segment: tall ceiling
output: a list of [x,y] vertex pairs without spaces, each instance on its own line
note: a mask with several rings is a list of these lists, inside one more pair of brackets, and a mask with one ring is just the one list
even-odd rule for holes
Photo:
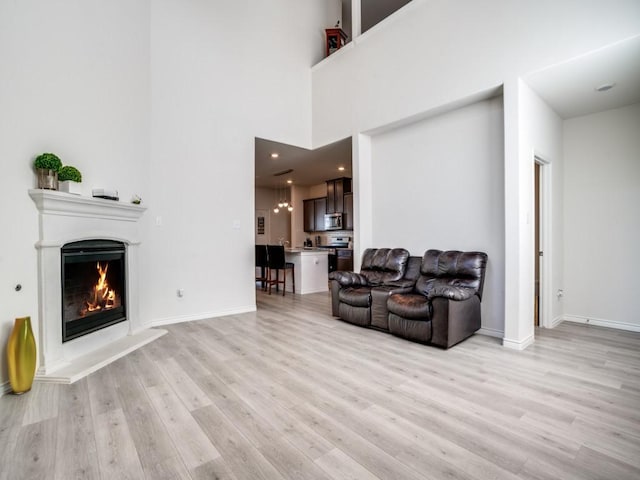
[[[558,64],[524,76],[525,82],[544,99],[559,116],[565,119],[629,105],[640,101],[640,35]],[[284,187],[287,180],[292,180],[294,185],[307,186],[320,184],[327,180],[344,176],[352,178],[351,137],[315,150],[310,150],[263,139],[255,138],[255,183],[257,187]],[[610,90],[599,92],[595,88],[607,84],[615,84]],[[269,155],[276,151],[279,156],[276,160]],[[293,171],[282,175],[275,175],[289,169]],[[385,2],[385,0],[373,0],[372,4]],[[409,3],[404,0],[397,0],[401,3]],[[341,165],[345,171],[337,170]]]
[[[614,44],[564,62],[527,75],[523,78],[529,86],[541,96],[558,115],[565,119],[629,105],[640,101],[640,35]],[[611,89],[600,92],[595,89],[605,85],[614,85]]]
[[[350,137],[314,150],[310,150],[294,146],[259,138],[255,138],[255,187],[281,188],[287,185],[287,180],[292,180],[292,185],[303,186],[309,186],[321,184],[328,180],[341,177],[352,177],[352,143]],[[277,153],[279,158],[272,158],[271,153]],[[339,171],[339,167],[344,167],[343,171]],[[292,172],[284,173],[288,170]]]

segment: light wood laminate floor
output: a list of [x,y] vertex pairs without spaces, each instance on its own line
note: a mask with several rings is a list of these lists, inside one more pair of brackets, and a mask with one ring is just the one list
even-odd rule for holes
[[328,294],[269,296],[258,291],[259,312],[169,326],[169,334],[72,385],[35,384],[32,391],[22,396],[6,395],[0,399],[0,479],[227,479],[542,479],[639,479],[640,471],[640,334],[566,323],[552,330],[538,330],[535,344],[522,353],[504,349],[497,339],[477,335],[447,351],[412,343],[378,332],[356,327],[330,317]]

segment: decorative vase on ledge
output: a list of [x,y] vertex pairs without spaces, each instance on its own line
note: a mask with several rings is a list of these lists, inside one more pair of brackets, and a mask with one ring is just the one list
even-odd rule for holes
[[44,169],[37,168],[38,188],[43,189],[58,190],[58,173],[56,170]]
[[7,360],[9,379],[10,384],[15,394],[23,394],[31,389],[35,374],[36,358],[36,346],[31,324],[30,317],[16,318],[13,330],[9,338],[7,346]]

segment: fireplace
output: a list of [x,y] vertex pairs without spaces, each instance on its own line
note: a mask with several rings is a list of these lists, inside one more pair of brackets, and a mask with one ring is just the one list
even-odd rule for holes
[[[142,321],[139,307],[140,257],[139,221],[145,210],[144,206],[47,190],[30,190],[29,194],[38,209],[39,238],[35,246],[38,253],[38,319],[34,326],[37,343],[38,360],[37,381],[71,383],[164,334],[166,330],[152,329]],[[93,305],[90,312],[86,304],[89,299]],[[86,306],[87,312],[81,313]]]
[[62,338],[63,342],[85,335],[126,320],[126,298],[125,259],[126,249],[124,243],[110,240],[85,240],[66,244],[61,248],[62,298]]

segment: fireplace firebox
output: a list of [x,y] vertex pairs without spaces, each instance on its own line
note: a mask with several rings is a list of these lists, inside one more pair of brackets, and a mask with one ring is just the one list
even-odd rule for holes
[[125,263],[126,248],[124,243],[110,240],[86,240],[66,244],[61,248],[62,296],[62,341],[65,342],[126,320],[126,292]]

